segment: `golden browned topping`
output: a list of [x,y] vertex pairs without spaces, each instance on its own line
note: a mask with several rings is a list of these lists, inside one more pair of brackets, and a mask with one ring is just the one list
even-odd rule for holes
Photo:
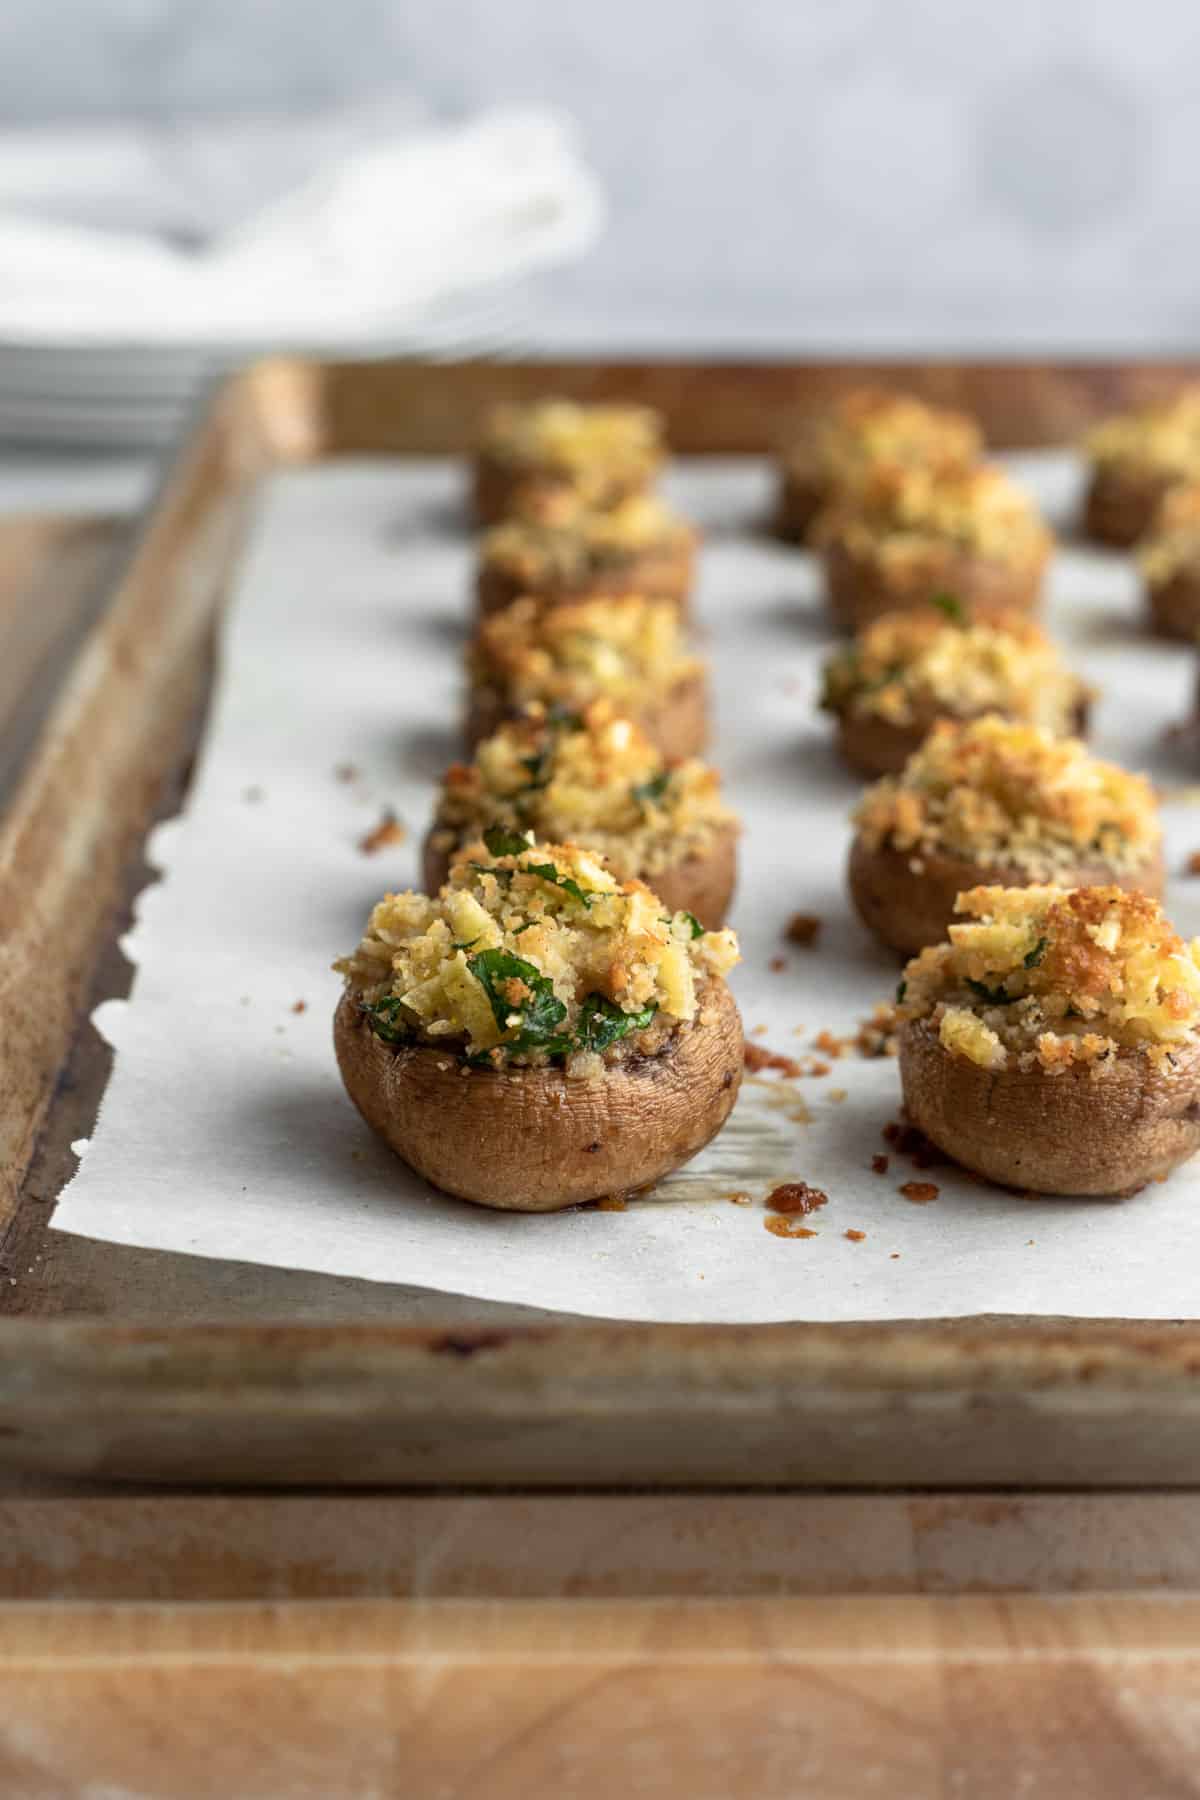
[[388,1043],[438,1043],[474,1062],[536,1064],[562,1062],[571,1076],[591,1077],[623,1049],[653,1047],[672,1031],[703,1017],[705,984],[724,975],[739,958],[733,932],[701,932],[688,913],[667,915],[657,897],[640,882],[618,883],[598,858],[575,847],[528,842],[508,853],[501,844],[478,861],[461,862],[436,898],[412,892],[386,896],[375,908],[358,949],[336,965],[376,1034]]
[[1051,544],[1050,536],[1026,493],[997,465],[981,464],[968,468],[881,465],[841,496],[823,517],[817,533],[823,542],[839,544],[855,555],[879,559],[891,565],[919,565],[932,554],[965,553],[1020,567],[1043,560]]
[[642,406],[589,404],[550,398],[527,405],[507,405],[497,408],[487,420],[481,448],[486,456],[518,470],[554,471],[574,478],[591,472],[617,478],[633,487],[651,479],[664,457],[662,417],[654,410]]
[[609,701],[599,699],[578,714],[549,716],[541,708],[505,725],[478,747],[474,764],[451,766],[437,804],[433,842],[439,850],[453,852],[496,823],[516,831],[532,830],[538,840],[583,843],[604,855],[617,879],[652,875],[689,857],[709,853],[715,834],[731,829],[736,819],[721,801],[719,775],[697,759],[669,765],[637,725],[617,714]]
[[547,608],[525,598],[484,620],[469,655],[474,681],[498,689],[511,707],[520,707],[536,703],[577,712],[602,695],[634,707],[650,693],[660,693],[700,671],[703,664],[689,654],[676,607],[670,601],[629,597],[573,601]]
[[655,495],[635,493],[607,510],[587,506],[572,490],[561,490],[540,500],[526,500],[524,515],[510,518],[484,534],[480,547],[480,562],[533,591],[552,586],[571,587],[635,563],[648,555],[671,555],[687,551],[694,539],[692,528]]
[[1200,1023],[1200,939],[1186,944],[1173,930],[1155,900],[1111,886],[1070,890],[1046,886],[1020,889],[980,887],[958,896],[957,909],[964,918],[950,926],[948,943],[928,948],[907,965],[900,991],[902,1020],[931,1020],[945,1048],[986,1068],[1039,1067],[1050,1075],[1076,1064],[1088,1064],[1098,1076],[1110,1069],[1117,1051],[1143,1050],[1157,1065],[1169,1066],[1173,1047],[1194,1036]]
[[990,716],[960,725],[940,721],[898,777],[886,777],[867,790],[854,816],[862,840],[871,849],[886,843],[901,851],[940,851],[981,864],[1008,863],[1029,872],[1031,879],[1052,879],[1055,870],[1094,859],[1122,872],[1139,867],[1157,854],[1162,836],[1153,789],[1146,779],[1094,758],[1079,740],[1057,738],[1038,728]]
[[1153,586],[1166,582],[1182,569],[1200,569],[1200,479],[1178,482],[1167,490],[1159,504],[1151,530],[1139,546],[1138,559],[1147,581]]
[[1173,397],[1155,402],[1143,408],[1109,418],[1094,429],[1086,439],[1086,450],[1095,464],[1121,467],[1151,476],[1200,476],[1200,384],[1182,387]]
[[967,413],[926,404],[914,396],[868,385],[839,396],[826,414],[806,422],[785,452],[785,462],[801,479],[836,486],[859,480],[867,470],[880,463],[957,466],[968,466],[980,452],[982,441],[979,427]]
[[881,617],[826,663],[821,706],[840,716],[877,717],[898,728],[929,723],[934,717],[971,718],[992,711],[1065,735],[1072,730],[1089,689],[1065,668],[1053,643],[1026,616],[1012,611],[997,611],[970,619],[948,595],[927,611],[901,611]]

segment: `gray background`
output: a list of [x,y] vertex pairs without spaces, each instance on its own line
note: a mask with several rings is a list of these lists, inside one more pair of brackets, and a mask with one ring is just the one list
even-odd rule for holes
[[1200,332],[1200,5],[1180,0],[700,0],[164,0],[0,0],[0,121],[137,111],[153,117],[267,103],[301,109],[354,95],[420,96],[437,115],[457,116],[498,101],[551,101],[573,114],[610,198],[613,219],[599,251],[542,283],[540,321],[547,342],[753,346],[1195,348]]

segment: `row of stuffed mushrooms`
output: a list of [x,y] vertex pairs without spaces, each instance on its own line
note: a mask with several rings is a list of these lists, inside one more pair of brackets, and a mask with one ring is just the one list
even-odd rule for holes
[[[738,824],[703,753],[708,735],[707,675],[686,631],[697,535],[653,490],[665,454],[660,421],[644,409],[553,402],[503,409],[489,424],[474,470],[480,541],[463,760],[442,781],[424,851],[425,893],[386,896],[343,972],[334,1039],[347,1088],[368,1123],[420,1174],[448,1192],[495,1207],[543,1211],[645,1187],[695,1154],[721,1127],[735,1102],[744,1061],[741,1022],[724,980],[739,956],[726,919],[735,885]],[[878,778],[857,807],[848,885],[865,925],[911,961],[896,994],[901,1078],[908,1115],[945,1152],[989,1179],[1046,1192],[1121,1193],[1161,1174],[1200,1143],[1200,952],[1177,938],[1161,915],[1161,832],[1149,783],[1092,757],[1081,740],[1091,696],[1033,620],[1051,537],[1022,493],[987,463],[971,423],[900,397],[850,396],[785,463],[781,524],[824,545],[833,618],[859,634],[827,662],[823,698],[850,766]]]

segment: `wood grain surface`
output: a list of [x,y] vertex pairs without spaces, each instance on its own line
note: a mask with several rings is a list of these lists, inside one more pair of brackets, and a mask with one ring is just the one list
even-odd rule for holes
[[1166,1800],[1200,1793],[1200,1599],[1125,1597],[820,1598],[489,1602],[412,1600],[219,1604],[193,1608],[0,1605],[0,1789],[10,1796],[170,1796],[172,1800],[276,1800],[288,1796],[479,1800],[607,1800],[619,1793],[698,1800],[962,1796],[975,1800],[1054,1795],[1056,1800]]
[[1200,1793],[1200,1500],[1195,1496],[973,1495],[215,1496],[141,1493],[0,1500],[0,1793],[32,1797],[287,1800],[288,1796],[608,1799],[614,1793],[721,1800],[856,1796],[1149,1800]]

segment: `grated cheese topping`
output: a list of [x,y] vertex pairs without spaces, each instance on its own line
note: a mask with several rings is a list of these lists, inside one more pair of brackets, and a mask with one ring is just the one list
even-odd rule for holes
[[486,532],[479,547],[482,565],[498,570],[531,591],[547,587],[576,585],[607,571],[633,565],[648,554],[686,554],[695,540],[691,526],[656,496],[635,493],[607,510],[588,507],[572,489],[524,497],[520,513]]
[[862,481],[843,491],[818,522],[817,536],[825,545],[839,544],[852,554],[897,565],[923,561],[932,553],[968,553],[1018,567],[1040,562],[1048,552],[1052,539],[1028,495],[997,465],[982,463],[969,468],[881,465],[871,470]]
[[432,843],[447,853],[480,838],[487,827],[498,823],[514,831],[532,830],[539,841],[584,843],[602,854],[618,879],[648,875],[711,850],[715,835],[735,825],[735,815],[722,803],[718,773],[697,759],[669,765],[639,727],[619,715],[610,702],[598,699],[578,715],[551,717],[541,708],[507,724],[478,746],[474,763],[451,766],[437,804]]
[[796,478],[816,485],[837,487],[860,480],[867,470],[881,463],[968,466],[979,453],[983,442],[977,422],[964,412],[930,405],[912,395],[865,385],[840,396],[825,414],[806,421],[784,452],[784,462]]
[[334,965],[384,1041],[431,1043],[494,1066],[564,1063],[568,1074],[590,1076],[600,1071],[605,1053],[701,1018],[705,985],[727,973],[739,959],[733,931],[701,932],[686,912],[668,916],[652,891],[639,881],[619,882],[598,857],[574,846],[530,843],[517,852],[461,861],[436,898],[412,892],[388,895],[375,906],[358,949]]
[[517,707],[539,702],[578,711],[599,696],[630,704],[651,692],[663,692],[702,670],[702,662],[689,654],[677,608],[672,602],[632,596],[572,601],[545,607],[527,596],[483,621],[468,657],[474,682],[496,687]]
[[1050,1075],[1084,1064],[1098,1077],[1113,1069],[1117,1051],[1142,1050],[1156,1067],[1170,1069],[1172,1048],[1194,1037],[1200,1024],[1200,938],[1187,943],[1177,935],[1153,899],[1113,887],[1073,889],[1037,885],[1029,888],[980,887],[959,895],[956,909],[963,917],[949,927],[949,942],[924,949],[905,969],[899,1012],[902,1021],[931,1020],[945,1048],[985,1068],[1039,1068]]
[[840,716],[876,716],[898,727],[925,723],[937,715],[966,718],[992,711],[1044,727],[1059,736],[1072,731],[1080,704],[1088,697],[1089,689],[1063,666],[1055,645],[1024,614],[1002,610],[959,620],[933,608],[928,611],[904,611],[883,615],[825,664],[822,707]]
[[1079,739],[1055,737],[1045,729],[990,716],[960,724],[940,720],[900,775],[885,777],[867,790],[854,816],[861,839],[870,849],[887,843],[899,850],[939,851],[980,863],[1010,863],[1036,879],[1047,879],[1087,858],[1100,861],[1120,872],[1136,869],[1156,856],[1162,839],[1154,790],[1147,779],[1093,757]]
[[558,398],[547,398],[528,405],[509,404],[495,409],[486,422],[481,448],[483,455],[514,468],[577,475],[592,470],[639,486],[649,482],[665,455],[662,416],[652,409],[633,405],[585,404]]
[[1186,386],[1170,397],[1105,420],[1088,434],[1085,440],[1086,451],[1095,465],[1126,468],[1132,473],[1153,476],[1200,476],[1200,383]]

